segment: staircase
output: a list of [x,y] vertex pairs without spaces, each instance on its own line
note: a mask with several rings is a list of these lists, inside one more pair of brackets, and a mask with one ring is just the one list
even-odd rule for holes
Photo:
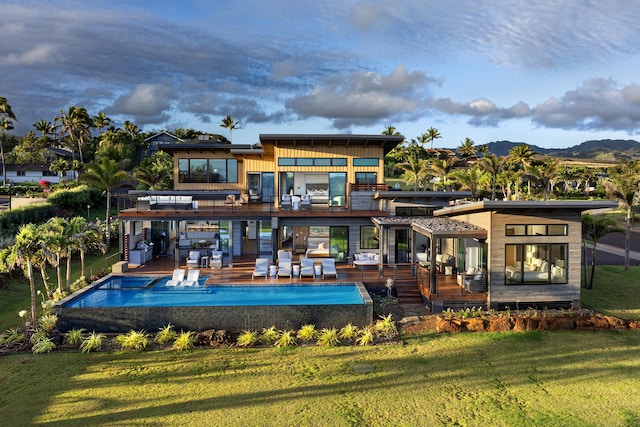
[[412,272],[412,266],[408,265],[407,267],[403,266],[402,267],[398,266],[395,273],[395,288],[399,304],[423,304],[422,297],[419,290],[416,279]]

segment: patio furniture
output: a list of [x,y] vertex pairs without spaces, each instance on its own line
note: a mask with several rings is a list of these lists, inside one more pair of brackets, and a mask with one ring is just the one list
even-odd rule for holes
[[183,269],[175,269],[172,277],[166,284],[166,286],[176,286],[180,284],[184,279],[185,275],[185,270]]
[[331,258],[323,258],[322,261],[322,277],[323,279],[327,277],[327,276],[331,276],[337,278],[337,271],[335,265],[335,259]]
[[259,191],[254,189],[250,189],[248,190],[249,198],[250,202],[252,203],[261,201],[261,195]]
[[210,265],[209,263],[210,268],[222,268],[223,264],[223,255],[222,251],[213,250],[212,253],[210,260]]
[[193,286],[198,284],[198,282],[200,274],[200,270],[198,269],[192,269],[194,270],[189,270],[187,277],[181,284],[183,286]]
[[291,260],[281,260],[278,265],[278,277],[284,277],[288,276],[291,281],[293,277],[292,272],[292,264]]
[[311,195],[307,194],[303,194],[302,196],[301,194],[300,207],[302,209],[311,209],[311,203],[312,205],[311,199]]
[[291,262],[292,260],[292,255],[291,251],[282,249],[281,249],[277,251],[277,261],[279,264],[281,260],[287,260]]
[[292,196],[289,194],[283,194],[282,197],[281,204],[281,208],[284,209],[289,209],[289,211],[292,207]]
[[198,268],[200,260],[200,251],[189,251],[189,254],[186,262],[187,268],[191,269],[194,268]]
[[481,272],[480,272],[471,277],[464,278],[464,287],[466,291],[471,292],[486,292],[486,282],[485,275]]
[[252,281],[256,276],[260,277],[264,277],[266,279],[269,273],[269,259],[263,258],[257,258],[256,261],[254,269],[252,276]]
[[239,197],[239,204],[241,205],[250,203],[249,202],[249,195],[247,194],[241,194]]
[[300,269],[300,274],[301,278],[308,276],[315,278],[315,276],[314,263],[312,259],[307,258],[303,258],[300,262],[301,262]]
[[230,195],[226,195],[225,202],[225,206],[234,206],[236,203],[236,196],[233,194],[228,194]]

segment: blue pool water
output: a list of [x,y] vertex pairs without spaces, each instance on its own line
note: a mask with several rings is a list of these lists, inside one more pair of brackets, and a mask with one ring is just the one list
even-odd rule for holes
[[303,305],[328,305],[365,304],[356,285],[350,283],[331,285],[293,285],[275,286],[253,285],[226,285],[204,286],[205,277],[201,277],[199,285],[191,287],[178,286],[173,288],[165,286],[168,278],[112,277],[107,281],[67,303],[66,307],[74,308],[109,307],[144,307],[248,306]]

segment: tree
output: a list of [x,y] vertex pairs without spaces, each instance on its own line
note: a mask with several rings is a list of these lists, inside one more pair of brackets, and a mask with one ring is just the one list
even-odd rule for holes
[[60,178],[64,177],[66,174],[70,169],[70,165],[69,164],[66,160],[61,158],[50,163],[49,169],[52,172],[59,174]]
[[404,171],[403,178],[408,185],[414,184],[413,185],[416,192],[420,186],[420,188],[424,187],[424,183],[428,180],[426,171],[429,170],[426,161],[422,159],[419,159],[413,156],[409,156],[406,162],[397,165]]
[[430,166],[435,176],[439,177],[439,183],[442,187],[445,192],[448,186],[447,179],[452,171],[456,161],[456,157],[450,157],[446,159],[437,159],[432,162]]
[[229,129],[230,137],[230,141],[232,144],[232,131],[235,129],[240,129],[239,124],[240,126],[240,121],[238,121],[231,116],[232,115],[227,115],[226,117],[222,119],[222,121],[219,126],[222,127]]
[[81,275],[86,278],[85,261],[85,257],[86,253],[92,250],[99,250],[104,254],[106,251],[106,245],[103,240],[101,229],[93,222],[90,222],[86,219],[80,216],[72,218],[69,222],[70,232],[70,244],[73,250],[76,250],[80,252],[81,267]]
[[114,160],[105,157],[101,159],[100,163],[94,162],[87,167],[87,171],[83,175],[83,179],[90,185],[105,192],[106,196],[106,239],[107,251],[110,247],[111,209],[111,196],[113,190],[131,181],[132,179],[131,175],[123,170],[122,163],[118,163]]
[[629,270],[629,259],[630,247],[631,229],[633,218],[633,210],[634,200],[638,191],[638,185],[640,181],[639,166],[637,162],[624,162],[610,169],[609,176],[603,183],[608,196],[618,201],[619,205],[627,211],[626,220],[625,253],[625,270]]
[[[598,241],[607,234],[615,232],[624,232],[615,219],[607,216],[596,216],[586,213],[582,217],[583,250],[584,254],[583,258],[585,263],[584,270],[584,287],[592,290],[595,273],[597,248]],[[591,256],[591,274],[588,279],[586,252],[587,240],[592,241]]]
[[98,114],[93,117],[93,123],[94,127],[98,129],[100,134],[102,134],[104,128],[110,126],[111,122],[111,119],[103,112],[99,112]]
[[[516,170],[523,170],[530,165],[536,153],[532,149],[529,145],[525,144],[520,144],[511,148],[508,155],[510,159],[512,164],[516,167]],[[516,186],[516,194],[519,198],[519,180]],[[528,197],[530,197],[530,183],[528,180]]]
[[496,187],[498,176],[502,171],[506,163],[505,159],[495,155],[491,153],[486,153],[480,160],[479,158],[478,164],[482,170],[486,172],[490,175],[491,179],[491,190],[492,192],[491,197],[492,201],[496,199]]
[[66,219],[58,217],[53,217],[46,222],[41,231],[44,245],[47,251],[47,258],[50,264],[56,269],[57,281],[57,291],[60,296],[64,295],[65,289],[63,286],[62,273],[61,267],[62,265],[62,260],[67,259],[67,272],[68,282],[67,287],[70,288],[70,245],[71,247],[69,223]]
[[29,131],[13,149],[7,156],[10,162],[18,164],[43,164],[47,162],[47,142],[45,137],[36,138],[34,131]]
[[442,138],[441,134],[439,132],[436,128],[431,127],[421,136],[424,138],[428,141],[430,141],[430,148],[433,149],[433,143],[434,139],[438,139]]
[[80,163],[84,163],[84,160],[82,148],[85,143],[85,141],[91,138],[91,134],[90,129],[94,126],[93,121],[88,114],[86,109],[83,107],[70,106],[66,112],[63,110],[60,111],[61,115],[56,117],[55,121],[60,122],[60,138],[67,138],[71,144],[75,143],[78,150]]
[[477,200],[479,196],[479,192],[486,180],[486,173],[482,170],[478,164],[473,164],[471,167],[463,169],[456,170],[451,173],[452,177],[460,186],[462,190],[467,190],[471,191],[471,199]]
[[461,142],[461,145],[457,149],[457,153],[461,158],[466,159],[476,156],[477,152],[474,141],[469,138],[465,138],[465,140]]
[[53,134],[55,130],[55,128],[52,123],[46,120],[42,119],[37,122],[33,124],[34,128],[43,135],[40,135],[48,141],[49,140],[49,136]]
[[8,102],[8,100],[4,97],[0,97],[0,157],[2,162],[3,176],[3,185],[6,185],[6,168],[4,152],[4,146],[6,135],[6,131],[14,129],[12,120],[18,122],[16,116]]
[[400,136],[401,134],[394,126],[390,125],[388,126],[386,126],[384,130],[380,133],[383,135],[392,136]]
[[16,262],[23,267],[23,271],[29,280],[30,292],[31,317],[33,328],[37,329],[36,293],[33,272],[33,260],[37,257],[37,253],[42,250],[42,243],[40,237],[39,227],[31,223],[21,226],[17,235],[14,247],[16,255]]
[[541,161],[533,163],[525,167],[525,169],[527,176],[531,177],[538,181],[543,188],[543,200],[547,201],[553,182],[558,176],[558,170],[560,163],[560,159],[553,159],[549,157]]
[[146,189],[153,190],[165,190],[173,188],[173,158],[167,153],[163,151],[157,151],[149,157],[145,158],[138,167],[134,168],[133,175]]

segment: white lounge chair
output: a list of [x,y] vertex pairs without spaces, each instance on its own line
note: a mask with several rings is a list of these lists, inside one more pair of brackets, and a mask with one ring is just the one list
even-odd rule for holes
[[194,268],[194,269],[199,267],[200,257],[200,252],[198,251],[190,251],[186,262],[187,268]]
[[300,274],[301,278],[306,276],[310,276],[313,278],[315,278],[314,262],[313,259],[307,258],[302,258],[300,262],[301,262],[300,269]]
[[279,277],[284,277],[288,276],[291,281],[293,277],[292,272],[292,264],[291,260],[286,260],[284,259],[279,261],[278,267],[278,271],[277,273]]
[[264,277],[266,279],[269,273],[269,259],[263,258],[257,258],[256,261],[255,267],[252,276],[252,281],[256,276],[260,277]]
[[337,278],[337,271],[335,265],[335,259],[331,258],[323,258],[322,261],[322,275],[323,279],[328,276],[331,276]]
[[223,266],[223,255],[222,251],[213,250],[210,260],[210,265],[209,263],[210,268],[222,268]]
[[183,286],[193,286],[198,284],[199,277],[200,273],[200,269],[192,269],[194,270],[189,270],[187,277],[181,284]]
[[172,277],[166,284],[166,286],[176,286],[178,285],[184,280],[185,276],[185,270],[183,269],[175,269]]

